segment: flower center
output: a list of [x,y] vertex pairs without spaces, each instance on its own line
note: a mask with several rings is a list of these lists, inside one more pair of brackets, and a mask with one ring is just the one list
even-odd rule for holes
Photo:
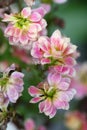
[[64,62],[62,58],[55,59],[51,57],[50,56],[51,64],[52,65],[60,65],[64,64]]
[[15,26],[21,29],[26,29],[28,27],[31,22],[31,21],[28,20],[30,19],[25,18],[19,14],[15,16],[17,23],[16,21]]
[[9,79],[7,78],[9,77],[3,77],[5,78],[0,78],[0,86],[2,87],[6,85]]
[[47,97],[53,98],[54,94],[55,96],[56,91],[57,90],[53,88],[51,89],[46,92],[44,92],[44,95]]

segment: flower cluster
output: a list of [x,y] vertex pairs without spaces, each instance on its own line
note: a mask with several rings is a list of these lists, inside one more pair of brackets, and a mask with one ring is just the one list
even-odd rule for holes
[[36,129],[35,123],[34,120],[30,119],[27,119],[25,123],[25,130],[46,130],[47,129],[43,126],[40,126]]
[[[25,7],[20,13],[12,14],[9,15],[5,14],[5,16],[3,20],[5,22],[10,22],[5,30],[5,34],[9,39],[10,44],[22,47],[24,49],[29,49],[29,52],[36,63],[46,67],[47,68],[46,73],[47,71],[47,79],[46,79],[40,83],[37,87],[33,86],[30,86],[28,90],[30,95],[34,97],[30,102],[32,103],[36,103],[40,101],[39,108],[40,112],[43,113],[51,118],[55,116],[57,109],[69,109],[69,102],[74,96],[76,92],[73,88],[70,89],[71,78],[75,76],[75,71],[74,66],[76,63],[75,56],[77,47],[70,42],[70,38],[63,36],[62,35],[59,30],[57,30],[53,33],[51,37],[45,36],[46,32],[46,26],[47,24],[44,18],[43,18],[46,13],[46,11],[41,7],[36,9],[32,9],[29,7]],[[9,101],[15,103],[18,98],[23,90],[23,74],[19,72],[16,72],[11,67],[8,72],[6,71],[0,81],[1,91],[6,97]],[[17,56],[23,60],[24,61],[26,62],[26,53],[23,53],[24,51],[22,52],[25,56]],[[10,74],[12,70],[14,71]],[[21,53],[19,50],[18,53]],[[17,49],[16,52],[17,54]]]
[[13,64],[3,72],[3,75],[0,79],[0,107],[1,109],[6,108],[7,108],[7,107],[9,103],[9,102],[16,103],[17,99],[20,97],[23,90],[23,83],[24,85],[23,80],[24,74],[20,72],[16,71],[15,70],[15,65]]
[[42,102],[39,105],[39,109],[42,114],[42,112],[44,113],[51,118],[54,117],[55,113],[56,115],[57,109],[67,109],[65,110],[69,109],[69,104],[68,102],[72,99],[76,92],[74,89],[69,89],[70,82],[70,78],[66,77],[62,77],[61,75],[57,73],[52,73],[52,72],[48,74],[47,81],[40,83],[37,87],[37,88],[34,86],[29,87],[29,94],[34,97],[30,102],[32,103],[36,103],[40,101]]
[[70,43],[70,39],[66,37],[62,36],[59,30],[57,30],[52,34],[51,38],[49,38],[46,36],[41,36],[38,40],[38,41],[34,43],[31,51],[31,55],[35,58],[36,58],[36,61],[39,61],[37,62],[43,65],[48,64],[51,66],[54,66],[57,70],[61,71],[61,69],[70,75],[74,75],[75,73],[74,67],[73,67],[76,63],[74,56],[75,51],[76,53],[76,48],[77,48],[76,46]]
[[5,30],[5,36],[9,38],[9,41],[11,45],[14,45],[21,46],[28,49],[32,46],[31,45],[32,42],[37,40],[40,35],[44,30],[47,24],[45,20],[44,21],[43,17],[45,14],[45,10],[42,8],[41,7],[36,9],[31,10],[31,8],[29,7],[24,8],[21,12],[21,13],[7,15],[6,13],[3,20],[5,22],[9,22],[9,23],[6,29]]
[[83,114],[78,111],[73,111],[75,112],[70,112],[66,114],[66,119],[65,123],[67,127],[71,130],[87,130],[87,120],[85,114]]

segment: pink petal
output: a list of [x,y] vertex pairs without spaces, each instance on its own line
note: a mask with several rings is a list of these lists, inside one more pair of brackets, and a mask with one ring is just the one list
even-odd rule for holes
[[28,91],[31,96],[42,95],[42,91],[39,89],[33,86],[30,86],[28,89]]
[[31,13],[31,8],[29,7],[27,7],[23,9],[21,13],[21,15],[25,18],[29,17]]
[[51,9],[51,8],[50,4],[41,4],[41,5],[46,11],[46,13],[49,13]]
[[54,107],[52,111],[49,116],[51,118],[53,118],[55,116],[56,112],[57,111],[55,107]]
[[31,98],[30,103],[36,103],[42,100],[44,98],[40,97],[36,97],[32,99]]
[[48,78],[47,79],[49,84],[55,86],[53,85],[58,85],[61,79],[61,75],[55,72],[56,73],[52,73],[52,72],[48,74]]
[[8,38],[8,36],[12,36],[14,33],[14,29],[11,25],[10,27],[8,26],[5,30],[5,34]]
[[29,18],[30,18],[30,21],[35,22],[37,22],[41,20],[41,15],[37,12],[33,12]]
[[69,105],[67,101],[57,100],[54,101],[54,106],[58,109],[63,109],[68,110],[69,109]]
[[62,90],[67,90],[69,88],[70,84],[66,82],[60,82],[60,84],[58,86],[59,89]]
[[44,58],[42,58],[41,63],[42,65],[49,64],[50,64],[51,60],[50,62],[50,59]]
[[50,50],[51,48],[50,43],[50,39],[49,38],[45,36],[41,36],[38,41],[39,43],[40,48],[45,52],[51,51]]
[[72,54],[76,52],[77,46],[75,45],[70,44],[70,45],[67,49],[66,55],[68,55]]
[[35,124],[33,120],[32,119],[28,119],[27,121],[26,119],[25,125],[25,129],[28,130],[34,130],[35,128]]
[[30,25],[28,32],[31,34],[35,34],[35,32],[37,36],[38,34],[37,33],[43,29],[41,28],[40,24],[36,24],[38,23],[34,24],[33,23],[31,24]]
[[47,129],[43,126],[41,126],[37,129],[40,130],[45,130]]
[[44,111],[46,111],[51,107],[52,103],[50,98],[48,98],[45,100],[45,104]]
[[9,98],[9,100],[13,103],[15,103],[19,96],[17,90],[12,86],[8,86],[9,88],[7,90],[7,94]]
[[15,71],[15,73],[14,71],[11,75],[11,77],[18,78],[23,78],[24,76],[24,74],[20,72]]
[[62,71],[63,76],[64,75],[68,75],[69,71],[69,67],[67,66],[63,66]]
[[55,43],[57,45],[59,42],[61,38],[61,34],[59,30],[57,30],[52,34],[51,39],[51,43]]
[[[13,40],[12,38],[14,45],[19,45],[19,37],[13,37]],[[10,42],[10,44],[11,44],[11,43]]]
[[14,37],[19,37],[21,34],[21,29],[17,28],[15,28],[15,30],[13,34]]
[[76,90],[75,89],[71,89],[67,91],[66,92],[67,96],[69,97],[69,101],[72,100],[72,99],[75,95],[76,94]]
[[65,57],[65,63],[70,66],[74,66],[76,63],[75,59],[71,57],[67,57],[66,59]]
[[28,36],[26,32],[22,32],[21,36],[19,37],[20,41],[23,45],[27,44],[29,39],[28,40]]
[[31,50],[31,55],[35,58],[42,58],[42,54],[43,54],[38,45],[38,43],[34,43],[36,44],[33,44],[33,46]]
[[39,109],[40,113],[44,112],[45,105],[45,101],[41,102],[39,104]]
[[12,21],[11,17],[12,19],[12,15],[4,14],[4,19],[1,21],[7,22]]
[[41,19],[39,23],[41,25],[42,29],[46,29],[47,23],[45,19]]
[[76,72],[75,68],[70,68],[69,75],[71,77],[75,77],[76,73]]
[[45,115],[50,116],[51,112],[52,113],[54,107],[53,104],[50,108],[44,111]]
[[46,13],[46,11],[43,7],[39,7],[39,8],[33,10],[33,12],[38,12],[43,18]]

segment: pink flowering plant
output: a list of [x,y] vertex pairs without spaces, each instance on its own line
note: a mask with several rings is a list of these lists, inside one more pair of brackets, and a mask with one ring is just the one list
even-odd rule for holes
[[33,10],[32,11],[30,7],[26,7],[20,12],[22,13],[11,14],[9,15],[5,14],[3,21],[5,22],[9,22],[9,23],[6,29],[5,30],[5,34],[7,38],[8,36],[10,44],[12,45],[16,45],[24,47],[30,48],[31,45],[33,41],[36,41],[40,35],[40,34],[45,28],[47,24],[45,20],[44,21],[43,17],[45,14],[45,10],[42,8],[40,8]]
[[70,79],[71,78],[65,77],[63,78],[60,74],[56,73],[49,73],[47,79],[47,81],[40,83],[37,87],[33,86],[29,87],[29,91],[30,95],[34,97],[30,102],[32,103],[36,103],[40,101],[41,101],[39,105],[39,107],[40,113],[44,112],[45,114],[46,115],[50,117],[50,118],[54,117],[57,111],[57,109],[65,109],[65,110],[69,109],[69,101],[72,99],[76,92],[75,89],[69,89]]
[[[33,0],[21,0],[23,1],[8,0],[8,2],[4,2],[1,0],[0,3],[0,7],[2,11],[0,13],[0,36],[1,40],[0,51],[0,130],[48,130],[52,130],[49,126],[51,125],[52,118],[55,118],[59,123],[59,118],[63,122],[62,118],[67,111],[73,109],[74,106],[73,103],[75,99],[71,102],[71,101],[75,96],[79,95],[82,97],[86,96],[87,92],[86,86],[87,81],[86,76],[87,67],[82,67],[86,69],[77,70],[77,62],[76,60],[78,56],[77,46],[72,43],[70,38],[60,31],[59,27],[63,28],[65,24],[64,20],[57,17],[55,19],[54,15],[51,15],[51,9],[56,11],[57,7],[61,4],[65,3],[68,0],[43,0],[39,1]],[[55,30],[51,25],[52,23],[58,25]],[[83,118],[82,119],[80,123],[84,123]],[[54,7],[50,8],[50,3]],[[82,117],[81,115],[76,117]],[[53,130],[56,130],[54,126]],[[71,130],[77,130],[76,128]]]

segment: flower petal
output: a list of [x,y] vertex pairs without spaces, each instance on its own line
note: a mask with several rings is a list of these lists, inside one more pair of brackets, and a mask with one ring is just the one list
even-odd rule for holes
[[71,57],[67,57],[66,59],[65,57],[65,63],[70,66],[74,66],[76,63],[75,59]]
[[31,13],[31,8],[29,7],[27,7],[23,9],[21,13],[21,15],[25,18],[29,17]]
[[41,19],[41,15],[37,12],[33,12],[29,18],[30,18],[30,21],[35,22],[39,22]]
[[39,109],[40,113],[43,113],[44,111],[45,105],[45,101],[44,101],[40,103],[39,104]]
[[48,82],[51,86],[54,85],[52,86],[57,85],[58,85],[61,80],[61,75],[55,72],[54,74],[54,72],[52,73],[53,72],[49,73],[47,78]]
[[42,95],[42,91],[34,86],[30,86],[28,89],[28,91],[31,96]]
[[43,7],[39,7],[39,8],[33,10],[34,12],[38,12],[43,18],[46,13],[46,11]]
[[40,97],[35,97],[31,99],[30,102],[31,103],[36,103],[42,100],[44,98]]

